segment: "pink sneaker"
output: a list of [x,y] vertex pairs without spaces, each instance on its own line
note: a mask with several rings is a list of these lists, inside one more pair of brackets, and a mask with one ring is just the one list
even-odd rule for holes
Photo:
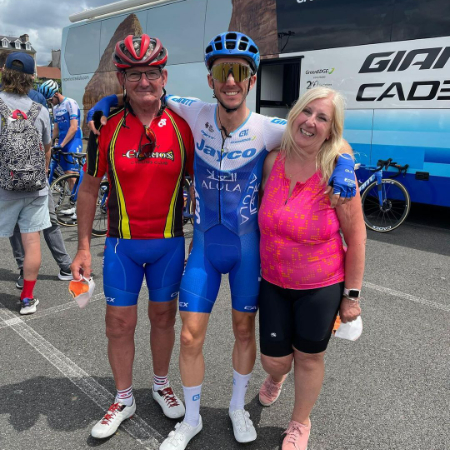
[[283,440],[281,450],[307,450],[307,446],[309,438],[311,428],[311,424],[307,426],[301,423],[295,421],[291,421],[287,429],[283,434],[286,434],[286,436]]
[[278,398],[281,392],[284,380],[278,383],[273,381],[271,375],[268,375],[264,382],[261,386],[259,393],[259,399],[260,403],[264,406],[269,406],[273,404]]

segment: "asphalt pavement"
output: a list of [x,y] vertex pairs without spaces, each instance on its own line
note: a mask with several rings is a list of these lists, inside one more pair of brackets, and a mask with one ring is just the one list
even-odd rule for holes
[[[367,260],[363,291],[363,335],[356,343],[332,337],[327,353],[325,383],[311,417],[312,429],[308,450],[449,450],[450,288],[450,209],[414,205],[406,223],[393,232],[384,234],[368,231]],[[19,291],[15,286],[17,272],[8,239],[0,239],[0,450],[74,450],[95,447],[106,449],[156,449],[176,423],[164,417],[151,396],[152,369],[149,354],[149,330],[145,287],[140,294],[133,385],[137,403],[137,415],[125,422],[114,436],[104,441],[97,441],[89,436],[90,429],[112,402],[115,390],[107,357],[101,272],[104,239],[92,238],[92,252],[96,286],[95,296],[86,309],[80,310],[68,293],[68,283],[57,279],[58,269],[42,238],[43,261],[35,293],[40,300],[37,313],[27,317],[19,316]],[[228,280],[225,276],[211,319],[205,346],[206,372],[202,397],[203,430],[189,445],[188,450],[221,449],[273,450],[278,448],[281,436],[289,421],[293,405],[293,373],[289,375],[278,402],[267,409],[258,403],[258,388],[266,377],[258,358],[247,395],[247,407],[257,428],[258,438],[254,443],[243,445],[235,443],[227,412],[232,382],[231,350],[233,344]],[[177,339],[169,375],[175,391],[182,397],[181,381],[178,372],[179,343]],[[77,242],[76,228],[63,228],[63,234],[68,251],[74,257]],[[180,322],[178,317],[175,331],[179,336]],[[188,228],[187,242],[192,234]]]

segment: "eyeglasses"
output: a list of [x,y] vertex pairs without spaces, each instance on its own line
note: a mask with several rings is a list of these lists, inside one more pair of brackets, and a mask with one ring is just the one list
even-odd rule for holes
[[[144,130],[141,136],[139,147],[137,155],[137,159],[140,161],[144,160],[149,157],[150,157],[156,146],[156,136],[154,131],[149,127],[144,127]],[[144,137],[146,138],[148,142],[141,143]]]
[[210,71],[210,74],[214,80],[224,83],[226,82],[231,72],[235,81],[236,82],[241,82],[246,80],[252,76],[252,72],[251,68],[247,65],[239,63],[235,63],[223,62],[225,63],[220,63],[213,66]]
[[143,74],[145,74],[146,79],[149,81],[159,79],[161,76],[161,71],[159,70],[148,70],[150,71],[142,72],[125,72],[125,76],[128,81],[135,82],[139,82],[141,79]]

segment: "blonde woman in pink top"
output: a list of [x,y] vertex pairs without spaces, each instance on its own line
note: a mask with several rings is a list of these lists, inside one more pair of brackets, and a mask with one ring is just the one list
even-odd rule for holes
[[[364,271],[366,233],[359,194],[348,203],[332,208],[325,192],[326,184],[343,144],[344,102],[339,92],[321,87],[310,90],[300,98],[290,113],[280,152],[271,152],[265,160],[262,184],[262,200],[259,212],[261,266],[263,278],[259,297],[261,357],[263,367],[269,375],[260,389],[259,400],[265,406],[270,406],[279,396],[283,382],[294,363],[295,401],[292,419],[285,433],[281,450],[306,450],[311,427],[310,414],[320,392],[324,375],[324,356],[338,311],[342,322],[352,321],[360,314],[359,297]],[[342,231],[346,244],[345,248],[339,231]]]

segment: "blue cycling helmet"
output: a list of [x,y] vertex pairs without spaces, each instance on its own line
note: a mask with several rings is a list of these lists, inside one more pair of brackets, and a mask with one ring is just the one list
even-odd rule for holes
[[243,33],[230,31],[217,35],[208,45],[205,50],[205,64],[208,70],[210,70],[214,60],[221,57],[227,57],[231,56],[245,58],[250,64],[250,66],[254,74],[257,72],[260,61],[260,56],[259,49],[252,39]]
[[51,99],[59,90],[59,88],[58,83],[53,80],[47,80],[39,86],[38,90],[45,98],[47,100]]

